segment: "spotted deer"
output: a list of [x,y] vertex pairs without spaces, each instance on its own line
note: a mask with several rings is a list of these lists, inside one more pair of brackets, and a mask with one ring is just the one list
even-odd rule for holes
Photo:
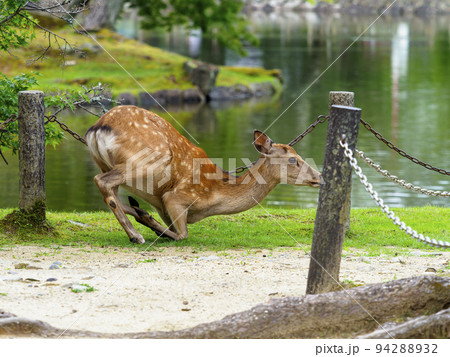
[[[103,173],[96,175],[94,180],[107,204],[129,237],[132,242],[143,244],[145,240],[125,215],[131,215],[140,223],[152,229],[158,235],[178,240],[187,238],[188,232],[187,224],[194,223],[209,216],[231,214],[248,210],[260,202],[281,182],[289,184],[318,187],[320,183],[320,173],[310,166],[288,145],[274,143],[267,135],[260,131],[254,130],[254,146],[261,156],[244,175],[235,176],[221,169],[213,163],[202,149],[196,146],[183,136],[169,123],[155,113],[133,106],[117,106],[104,115],[87,131],[85,136],[91,156]],[[118,191],[119,185],[152,205],[167,226],[167,229],[141,208],[134,198],[129,197],[130,206],[120,201]]]

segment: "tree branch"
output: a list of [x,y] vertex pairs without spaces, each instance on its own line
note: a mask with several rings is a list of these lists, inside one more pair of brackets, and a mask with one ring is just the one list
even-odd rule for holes
[[20,11],[22,11],[26,5],[27,3],[23,5],[18,7],[15,11],[15,12],[10,15],[4,19],[0,21],[0,26],[9,21],[16,16],[19,15]]

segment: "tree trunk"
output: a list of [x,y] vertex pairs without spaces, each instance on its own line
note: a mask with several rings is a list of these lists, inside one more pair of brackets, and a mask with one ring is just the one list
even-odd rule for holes
[[124,0],[91,0],[89,3],[89,9],[86,14],[83,21],[83,26],[86,31],[98,31],[103,28],[114,29],[115,23],[121,11],[123,4]]
[[[44,322],[8,316],[0,318],[0,335],[9,336],[21,335],[26,336],[55,337],[62,335],[70,337],[101,338],[338,338],[353,337],[373,331],[381,324],[391,321],[397,321],[405,316],[415,317],[427,313],[434,313],[448,307],[450,303],[450,279],[436,276],[423,276],[358,287],[348,290],[295,298],[274,299],[267,303],[258,305],[249,310],[227,316],[221,320],[177,331],[112,334],[60,329],[51,326]],[[450,321],[448,312],[443,311],[431,316],[411,320],[403,325],[418,326],[412,336],[419,335],[419,331],[429,331],[428,338],[441,337],[450,330]],[[389,329],[385,326],[381,333],[378,338],[390,337]],[[406,332],[393,337],[409,336]],[[398,326],[399,330],[404,327]]]
[[20,91],[18,97],[18,117],[19,139],[19,207],[24,217],[28,219],[30,224],[36,227],[42,227],[46,220],[45,166],[45,149],[44,104],[44,93],[41,91]]

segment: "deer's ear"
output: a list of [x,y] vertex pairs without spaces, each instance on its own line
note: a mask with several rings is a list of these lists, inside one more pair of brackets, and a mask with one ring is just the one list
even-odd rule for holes
[[268,155],[272,147],[273,142],[267,135],[262,132],[258,130],[254,130],[254,145],[257,151],[258,151],[263,154]]

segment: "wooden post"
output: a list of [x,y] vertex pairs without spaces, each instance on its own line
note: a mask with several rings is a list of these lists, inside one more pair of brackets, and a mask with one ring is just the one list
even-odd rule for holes
[[[354,92],[342,91],[329,91],[329,111],[333,105],[339,105],[351,107],[354,107]],[[348,191],[348,195],[346,201],[349,203],[348,208],[348,215],[347,220],[345,226],[345,233],[350,229],[351,201],[351,181],[350,183],[350,188]],[[347,205],[344,206],[347,207]]]
[[350,188],[352,170],[339,142],[344,134],[350,149],[354,150],[356,145],[361,114],[361,109],[350,107],[333,105],[330,112],[323,171],[322,175],[324,182],[320,187],[319,200],[315,223],[306,294],[313,294],[331,291],[335,289],[339,280],[340,263],[345,232],[345,227],[350,204],[347,200]]
[[354,107],[354,92],[338,91],[330,91],[329,94],[329,111],[333,105],[340,105],[345,106]]
[[45,139],[44,116],[44,93],[41,91],[20,91],[18,98],[18,117],[19,139],[19,207],[21,212],[24,213],[33,225],[41,225],[45,222],[46,216],[45,173]]

